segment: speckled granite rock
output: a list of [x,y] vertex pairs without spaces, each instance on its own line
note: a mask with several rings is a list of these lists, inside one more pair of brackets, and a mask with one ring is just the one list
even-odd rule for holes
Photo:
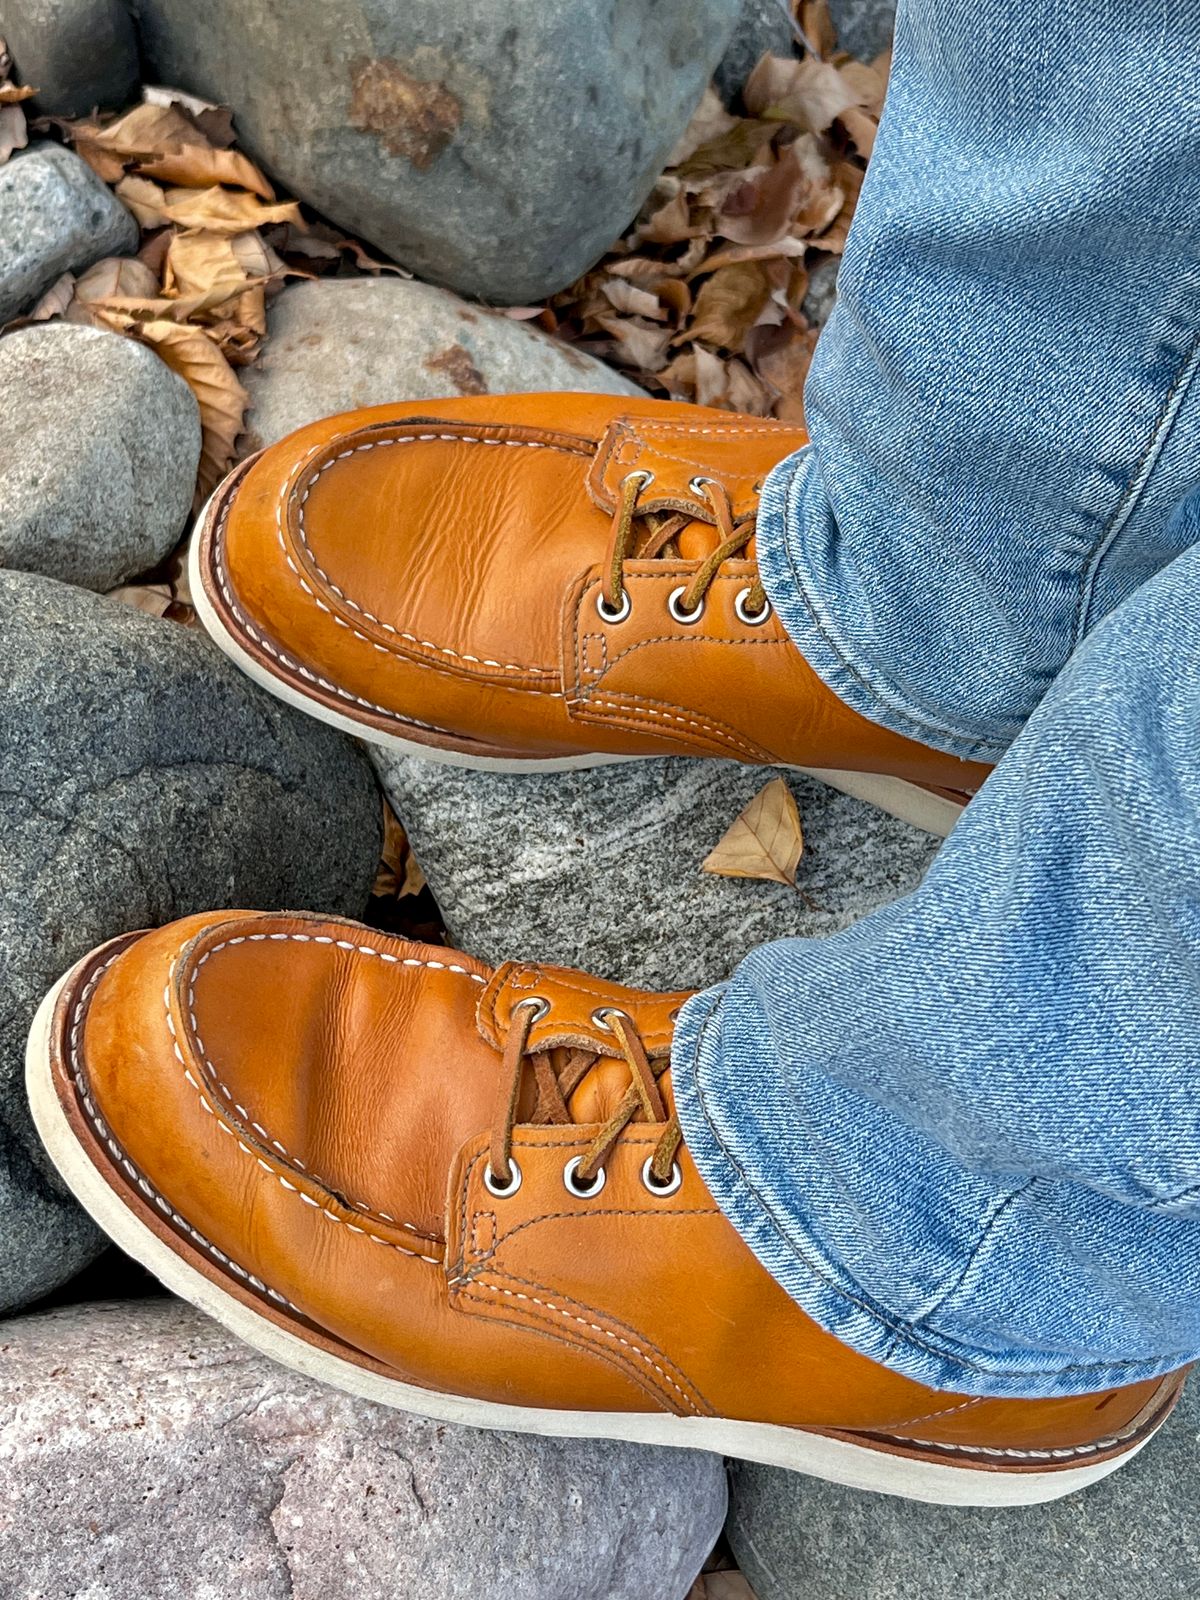
[[191,506],[201,442],[199,409],[189,387],[149,348],[105,330],[59,322],[22,329],[0,341],[0,566],[38,572],[103,592],[162,561],[180,539]]
[[548,1440],[438,1425],[321,1388],[265,1360],[178,1300],[75,1307],[0,1325],[0,1593],[8,1600],[417,1600],[682,1600],[720,1530],[726,1480],[718,1457],[605,1442]]
[[371,771],[352,742],[281,704],[246,680],[202,635],[43,577],[0,570],[0,1312],[23,1306],[63,1282],[101,1251],[101,1236],[61,1187],[32,1130],[24,1089],[23,1056],[28,1025],[45,990],[82,954],[118,932],[160,924],[191,911],[220,906],[287,906],[362,915],[378,858],[381,810]]
[[793,52],[795,36],[788,14],[786,0],[743,0],[740,16],[732,39],[714,75],[714,82],[726,104],[733,104],[754,67],[764,53],[787,56]]
[[121,0],[0,0],[0,31],[14,59],[18,81],[38,89],[34,105],[39,112],[66,117],[84,116],[95,108],[118,109],[132,94],[138,79],[138,52],[136,35],[127,5]]
[[871,61],[891,43],[898,0],[830,0],[830,11],[840,46],[862,60]]
[[564,286],[597,260],[633,219],[689,119],[733,31],[741,0],[487,0],[284,0],[249,7],[240,0],[136,0],[143,53],[151,76],[235,107],[241,141],[290,191],[426,278],[491,302],[531,303]]
[[528,325],[468,303],[447,292],[414,280],[387,278],[312,281],[291,285],[271,304],[268,339],[257,363],[240,374],[251,396],[246,443],[254,449],[320,417],[359,406],[467,394],[568,390],[634,395],[643,392],[609,367]]
[[1164,1429],[1131,1464],[1097,1486],[1050,1505],[992,1510],[939,1507],[847,1490],[778,1470],[745,1464],[733,1465],[728,1535],[758,1600],[1069,1600],[1193,1600],[1200,1591],[1200,1522],[1195,1487],[1200,1470],[1200,1386],[1193,1385]]
[[456,944],[488,961],[518,956],[582,966],[607,978],[667,989],[722,980],[746,951],[772,938],[832,932],[915,886],[937,849],[931,837],[813,781],[789,773],[808,840],[798,879],[803,895],[781,884],[713,877],[699,865],[735,817],[775,772],[714,761],[652,760],[551,775],[513,776],[438,766],[372,749],[378,773],[410,837]]
[[65,270],[80,272],[104,256],[126,254],[136,249],[139,233],[133,216],[80,158],[62,146],[45,142],[32,144],[0,167],[0,325],[28,309]]

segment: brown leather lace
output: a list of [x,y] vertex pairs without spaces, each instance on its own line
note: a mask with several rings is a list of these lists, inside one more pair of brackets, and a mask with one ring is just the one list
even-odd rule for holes
[[[512,1146],[519,1101],[526,1071],[532,1069],[537,1097],[531,1116],[522,1120],[533,1125],[572,1125],[575,1121],[567,1102],[589,1070],[606,1057],[585,1049],[529,1050],[530,1033],[541,1012],[536,1002],[529,999],[515,1008],[505,1041],[489,1155],[489,1174],[503,1188],[512,1180]],[[683,1137],[675,1114],[668,1115],[658,1080],[670,1064],[666,1058],[651,1062],[631,1018],[615,1008],[605,1012],[605,1023],[619,1045],[631,1076],[630,1085],[607,1121],[599,1128],[574,1170],[574,1180],[579,1190],[593,1186],[625,1128],[635,1120],[663,1126],[648,1169],[653,1181],[665,1187],[671,1182],[674,1158]]]
[[[613,612],[620,610],[624,599],[624,565],[628,559],[650,559],[669,552],[681,531],[694,520],[709,523],[717,528],[720,541],[697,568],[679,601],[680,610],[692,613],[699,608],[722,563],[743,553],[755,532],[754,513],[735,521],[729,489],[713,479],[697,477],[692,484],[703,494],[692,510],[651,517],[639,512],[638,502],[652,475],[640,470],[629,473],[621,482],[619,498],[614,509],[611,536],[602,589],[603,603]],[[767,603],[762,581],[757,575],[745,599],[750,613],[762,613]],[[637,523],[648,524],[640,545]]]

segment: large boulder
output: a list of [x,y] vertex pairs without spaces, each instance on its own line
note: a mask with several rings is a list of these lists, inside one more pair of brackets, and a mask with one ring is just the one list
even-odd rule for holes
[[151,349],[109,331],[66,323],[34,325],[0,340],[0,566],[35,571],[102,592],[155,565],[171,551],[183,531],[192,501],[201,441],[199,409],[190,389]]
[[564,1441],[443,1426],[351,1398],[272,1365],[180,1301],[78,1306],[0,1326],[0,1529],[0,1591],[7,1600],[182,1600],[189,1597],[326,1600],[682,1600],[719,1532],[726,1502],[723,1463],[714,1456],[595,1440]]
[[1200,1526],[1195,1489],[1200,1466],[1200,1388],[1191,1388],[1163,1430],[1132,1463],[1098,1485],[1057,1502],[1023,1508],[981,1509],[931,1505],[854,1491],[776,1469],[742,1463],[733,1465],[728,1536],[758,1600],[1077,1600],[1193,1600],[1200,1591]]
[[246,444],[251,449],[267,444],[316,419],[355,407],[466,394],[569,390],[638,395],[643,392],[608,366],[525,323],[465,302],[446,291],[415,280],[350,278],[307,281],[286,288],[269,308],[269,335],[258,361],[240,375],[251,397]]
[[14,59],[18,81],[36,88],[35,106],[40,112],[65,117],[81,117],[96,108],[117,109],[131,96],[138,82],[138,47],[132,20],[124,0],[0,0],[0,33]]
[[487,960],[534,959],[581,967],[609,979],[664,989],[706,985],[724,978],[743,955],[768,939],[831,933],[915,887],[938,847],[933,838],[800,774],[784,773],[796,795],[806,841],[796,889],[786,884],[712,876],[700,865],[738,814],[777,771],[721,762],[669,758],[530,776],[451,768],[373,748],[372,759],[435,894],[454,944]]
[[0,167],[0,325],[32,307],[37,298],[65,271],[80,272],[104,256],[132,253],[137,248],[139,232],[135,219],[83,160],[60,145],[44,142],[33,144]]
[[234,107],[241,141],[289,190],[426,278],[494,302],[534,301],[568,284],[599,257],[637,213],[704,89],[739,17],[739,0],[407,0],[280,0],[250,7],[237,0],[136,0],[143,50],[151,75]]
[[64,970],[93,946],[123,931],[156,925],[197,910],[222,906],[295,907],[362,915],[381,843],[379,800],[369,767],[352,742],[277,702],[244,678],[202,635],[40,576],[0,571],[0,1170],[0,1312],[24,1305],[63,1282],[98,1253],[104,1241],[57,1181],[31,1126],[22,1078],[25,1036],[40,997]]

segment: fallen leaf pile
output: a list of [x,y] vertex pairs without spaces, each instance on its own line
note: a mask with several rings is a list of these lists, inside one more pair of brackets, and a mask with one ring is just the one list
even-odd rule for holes
[[886,87],[887,59],[866,66],[836,49],[825,0],[806,0],[797,8],[798,27],[811,48],[803,58],[763,57],[744,86],[742,114],[727,112],[711,87],[635,224],[604,260],[544,308],[523,308],[511,314],[536,319],[548,330],[621,369],[642,386],[671,397],[789,421],[802,421],[802,389],[818,332],[803,309],[811,274],[841,255],[874,139]]
[[[143,233],[137,256],[104,258],[77,278],[67,272],[52,286],[23,322],[59,319],[105,326],[148,344],[189,384],[200,406],[203,445],[195,498],[199,504],[234,462],[248,399],[235,370],[254,361],[267,332],[266,300],[286,276],[311,277],[339,269],[347,258],[357,271],[402,271],[372,258],[360,243],[319,222],[303,219],[298,202],[278,199],[262,171],[234,146],[230,111],[170,90],[146,89],[143,103],[114,119],[49,120],[135,216]],[[21,110],[3,103],[7,85],[0,85],[0,107]]]

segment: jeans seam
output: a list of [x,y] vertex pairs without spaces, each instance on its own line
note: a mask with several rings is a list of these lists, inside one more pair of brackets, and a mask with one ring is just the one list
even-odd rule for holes
[[[782,1243],[801,1264],[831,1292],[869,1317],[890,1334],[889,1355],[899,1344],[906,1344],[943,1362],[949,1361],[967,1371],[991,1377],[999,1370],[957,1352],[952,1353],[916,1336],[913,1329],[920,1324],[896,1321],[872,1301],[851,1293],[832,1279],[820,1264],[811,1260],[785,1232],[764,1198],[723,1139],[711,1115],[697,1065],[704,1036],[724,1004],[725,996],[723,992],[699,1028],[691,1066],[691,1076],[705,1121],[717,1146]],[[1022,1373],[1023,1379],[1054,1378],[1101,1371],[1107,1374],[1124,1367],[1136,1368],[1134,1363],[1115,1361],[1072,1364]],[[978,1251],[982,1238],[972,1250]]]
[[[840,641],[825,625],[811,597],[807,581],[797,565],[790,541],[783,535],[782,547],[799,595],[812,623],[846,674],[854,680],[869,698],[880,706],[906,719],[914,730],[931,737],[918,738],[918,742],[935,745],[937,739],[948,737],[968,744],[977,751],[1002,752],[1006,746],[982,736],[977,728],[969,730],[944,721],[939,724],[932,722],[919,712],[902,696],[892,691],[894,703],[890,705],[878,686],[867,679],[848,657]],[[816,459],[811,444],[798,471],[807,471],[809,463]],[[794,476],[788,487],[789,496],[796,480]],[[913,738],[912,732],[903,735]]]
[[1100,567],[1133,515],[1165,445],[1200,362],[1200,334],[1193,341],[1164,400],[1134,475],[1088,560],[1082,573],[1073,634],[1073,648],[1078,647],[1086,633]]

